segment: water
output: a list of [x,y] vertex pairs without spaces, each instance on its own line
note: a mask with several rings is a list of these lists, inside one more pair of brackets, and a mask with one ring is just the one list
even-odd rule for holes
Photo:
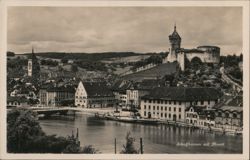
[[[180,153],[242,153],[242,136],[238,136],[222,135],[222,133],[209,133],[203,130],[192,130],[187,128],[162,125],[149,125],[126,123],[113,121],[99,120],[92,116],[91,115],[77,114],[75,118],[61,118],[46,120],[40,120],[40,124],[45,133],[50,134],[56,134],[60,136],[65,136],[72,135],[72,131],[73,129],[75,134],[78,127],[79,129],[79,138],[82,146],[85,145],[92,145],[102,153],[114,153],[114,138],[117,138],[117,154],[122,150],[122,145],[126,143],[125,139],[127,132],[130,132],[135,139],[135,147],[139,149],[139,140],[141,136],[143,138],[144,152],[149,154],[158,153],[173,153],[171,154]],[[188,147],[182,144],[189,145]],[[209,145],[214,143],[214,146]],[[178,143],[183,145],[181,147]],[[205,146],[206,144],[211,146]]]

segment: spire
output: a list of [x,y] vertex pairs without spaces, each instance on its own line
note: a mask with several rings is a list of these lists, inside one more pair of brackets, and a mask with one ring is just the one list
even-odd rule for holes
[[174,26],[174,31],[176,31],[176,22]]
[[34,54],[34,48],[32,44],[32,54]]

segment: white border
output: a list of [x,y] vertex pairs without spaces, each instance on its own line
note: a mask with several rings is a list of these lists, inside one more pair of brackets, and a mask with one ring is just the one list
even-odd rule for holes
[[[1,81],[0,89],[3,94],[0,98],[1,102],[0,112],[1,118],[1,134],[0,139],[1,145],[0,147],[1,151],[1,155],[0,159],[171,159],[175,160],[180,159],[198,159],[196,160],[204,159],[202,160],[211,159],[228,159],[232,160],[243,159],[249,159],[249,90],[249,23],[249,1],[92,1],[62,0],[64,1],[55,0],[51,1],[45,0],[37,1],[39,0],[4,0],[0,1],[0,13],[1,17],[0,26],[1,43],[0,47],[1,55],[0,53],[1,63],[0,69]],[[6,61],[7,41],[7,6],[57,6],[61,7],[66,6],[70,6],[74,7],[83,6],[87,7],[90,6],[109,7],[124,6],[124,7],[129,6],[175,6],[185,7],[190,6],[215,6],[213,7],[222,6],[234,6],[243,7],[243,69],[244,67],[243,74],[243,93],[244,97],[243,106],[244,106],[243,113],[244,126],[243,141],[243,154],[174,154],[154,154],[132,155],[110,154],[98,154],[94,155],[70,154],[10,154],[6,153],[6,108],[5,110],[6,102]]]

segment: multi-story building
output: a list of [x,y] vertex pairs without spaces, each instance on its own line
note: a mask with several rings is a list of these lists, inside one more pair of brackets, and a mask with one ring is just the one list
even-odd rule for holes
[[61,105],[63,101],[68,100],[74,100],[75,89],[72,87],[63,87],[65,86],[57,87],[54,86],[46,88],[41,88],[39,91],[39,95],[40,105],[45,106],[50,106],[54,107],[55,106],[59,106]]
[[92,108],[101,107],[99,108],[106,107],[113,107],[115,103],[116,103],[114,94],[112,92],[105,82],[84,82],[80,81],[76,90],[75,95],[75,106],[85,108]]
[[175,121],[185,122],[185,112],[186,108],[192,105],[198,105],[208,109],[212,108],[215,104],[219,101],[222,94],[221,92],[213,88],[195,88],[173,87],[158,87],[152,90],[151,90],[149,94],[144,96],[141,98],[140,107],[141,108],[140,113],[142,117],[147,118],[155,118],[164,120]]
[[216,109],[215,112],[215,125],[217,128],[221,128],[227,130],[241,130],[243,126],[243,107],[241,106],[223,106],[221,107]]

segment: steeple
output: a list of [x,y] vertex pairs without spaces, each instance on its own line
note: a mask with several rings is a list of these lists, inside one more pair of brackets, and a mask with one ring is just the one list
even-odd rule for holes
[[176,22],[174,25],[174,30],[172,34],[170,36],[169,34],[169,39],[171,46],[171,51],[175,51],[176,49],[180,49],[181,45],[181,38],[176,29]]
[[34,49],[32,44],[32,54],[34,54]]

